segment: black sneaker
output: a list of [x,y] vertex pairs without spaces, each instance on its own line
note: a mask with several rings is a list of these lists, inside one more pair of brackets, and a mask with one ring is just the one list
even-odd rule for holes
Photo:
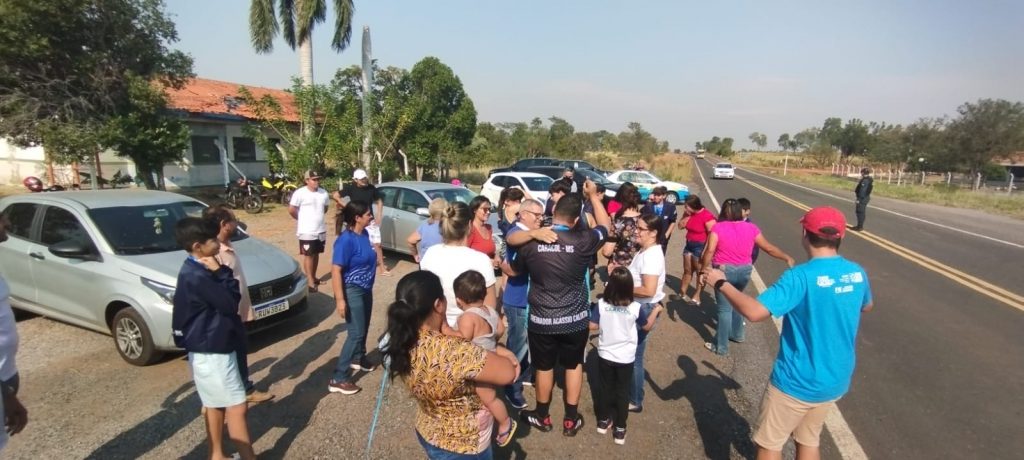
[[624,445],[626,436],[626,429],[622,428],[616,427],[613,433],[613,437],[615,444],[620,445]]
[[525,410],[520,412],[521,419],[535,428],[543,432],[550,432],[553,428],[550,415],[546,416],[542,418],[535,410]]
[[510,394],[512,395],[506,395],[506,398],[509,404],[514,408],[519,410],[523,409],[527,407],[527,403],[525,399],[524,399],[522,395]]
[[608,430],[612,425],[612,419],[607,419],[605,420],[599,420],[597,423],[597,427],[596,431],[600,434],[606,434]]
[[376,369],[376,366],[369,363],[369,361],[364,358],[359,361],[360,362],[355,362],[350,364],[350,368],[355,371],[372,372]]
[[584,425],[584,421],[582,416],[577,415],[575,420],[571,419],[563,419],[563,436],[573,437],[577,434]]

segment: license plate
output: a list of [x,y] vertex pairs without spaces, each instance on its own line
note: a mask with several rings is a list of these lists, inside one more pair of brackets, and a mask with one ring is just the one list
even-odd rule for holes
[[287,299],[255,308],[255,319],[262,319],[285,311],[289,309],[289,303]]

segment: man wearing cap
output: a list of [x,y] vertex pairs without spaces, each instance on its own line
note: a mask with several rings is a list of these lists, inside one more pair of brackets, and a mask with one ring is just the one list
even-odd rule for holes
[[383,216],[383,201],[374,185],[370,184],[369,177],[364,169],[356,169],[353,173],[354,186],[335,191],[335,199],[340,205],[343,203],[342,199],[347,197],[351,201],[362,201],[368,205],[373,216],[372,220],[366,228],[371,242],[377,254],[378,261],[377,265],[380,275],[391,276],[384,264],[383,254],[381,246],[381,234],[379,224],[375,216]]
[[729,284],[721,270],[713,269],[706,275],[707,281],[723,294],[741,314],[751,321],[763,321],[772,316],[784,317],[778,353],[763,401],[757,429],[753,439],[759,446],[757,459],[781,459],[783,446],[792,434],[797,448],[796,459],[820,458],[819,440],[824,420],[836,401],[848,391],[855,364],[855,341],[861,314],[874,308],[868,278],[863,268],[839,255],[838,250],[846,228],[845,218],[839,210],[831,207],[818,207],[807,212],[802,219],[802,244],[810,260],[786,270],[780,279],[756,298],[748,296]]
[[308,170],[303,174],[306,186],[297,189],[293,194],[290,202],[289,213],[297,222],[297,234],[299,241],[300,255],[304,256],[302,265],[308,281],[310,292],[317,292],[320,281],[316,274],[318,266],[319,256],[324,250],[326,238],[326,232],[325,217],[330,197],[326,191],[319,186],[320,175],[316,171]]
[[861,170],[862,177],[855,188],[855,195],[856,203],[855,212],[858,224],[851,229],[857,231],[862,231],[866,214],[866,210],[873,188],[873,179],[871,176],[872,170],[866,167]]

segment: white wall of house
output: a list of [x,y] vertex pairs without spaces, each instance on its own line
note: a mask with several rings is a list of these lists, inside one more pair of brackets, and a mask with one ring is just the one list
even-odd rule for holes
[[[34,176],[45,180],[47,171],[43,146],[34,146],[25,148],[16,146],[5,139],[0,138],[0,185],[20,185],[25,177]],[[112,151],[108,150],[100,154],[100,165],[103,178],[110,179],[118,169],[124,174],[135,174],[135,166],[131,161],[119,157]],[[56,183],[67,186],[73,183],[73,170],[71,165],[54,165],[54,172]],[[91,164],[79,164],[79,172],[91,174],[93,169]],[[87,179],[80,182],[88,183]]]

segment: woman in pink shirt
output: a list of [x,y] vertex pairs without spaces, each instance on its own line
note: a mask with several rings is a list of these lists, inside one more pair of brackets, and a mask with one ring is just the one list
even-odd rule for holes
[[[772,244],[762,235],[758,227],[752,223],[743,220],[743,210],[738,201],[730,198],[724,201],[716,224],[712,227],[702,259],[702,275],[712,267],[724,270],[728,282],[742,292],[750,279],[753,268],[752,253],[755,245],[763,251],[773,257],[786,262],[789,267],[793,267],[795,263],[794,259]],[[745,330],[742,316],[735,311],[725,296],[716,289],[716,300],[718,311],[718,322],[714,343],[706,343],[705,347],[711,351],[721,355],[727,355],[730,340],[739,343],[744,340]]]

